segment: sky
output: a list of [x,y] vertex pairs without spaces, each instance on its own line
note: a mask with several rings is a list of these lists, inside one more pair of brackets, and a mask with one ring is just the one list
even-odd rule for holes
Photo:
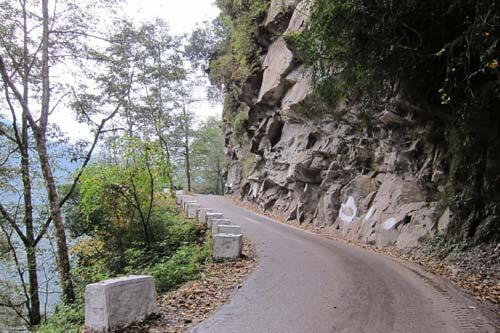
[[[152,20],[158,17],[163,19],[169,23],[172,34],[177,35],[188,34],[195,29],[197,25],[202,25],[204,21],[209,21],[215,18],[219,12],[214,3],[215,0],[126,0],[123,6],[123,10],[126,15],[140,22]],[[82,139],[89,138],[90,134],[89,130],[75,120],[74,117],[68,117],[67,110],[62,110],[53,114],[52,121],[56,124],[73,139]],[[210,116],[221,116],[222,112],[222,105],[215,105],[207,101],[203,101],[193,106],[192,111],[196,114],[196,119],[201,120],[208,118]],[[196,92],[201,98],[205,97],[203,88]]]
[[124,10],[131,16],[139,20],[150,19],[156,17],[160,17],[169,22],[173,33],[178,34],[188,33],[194,29],[197,23],[202,23],[203,21],[212,19],[216,17],[218,13],[218,9],[214,6],[214,0],[128,0]]

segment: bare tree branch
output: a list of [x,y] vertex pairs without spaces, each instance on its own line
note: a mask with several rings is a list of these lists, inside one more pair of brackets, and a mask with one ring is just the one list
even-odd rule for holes
[[39,128],[38,127],[29,110],[29,106],[24,100],[22,95],[9,76],[2,56],[0,56],[0,73],[5,84],[8,85],[14,94],[14,95],[23,108],[25,116],[29,123],[31,128],[35,131]]
[[17,146],[16,148],[12,149],[7,155],[4,160],[0,163],[0,167],[3,167],[8,161],[10,157],[11,156],[19,150]]
[[16,138],[8,133],[3,127],[0,123],[0,135],[4,136],[6,138],[10,141],[11,141],[16,144],[19,143],[16,140]]
[[[29,302],[30,298],[29,293],[26,287],[26,283],[24,279],[24,273],[21,267],[20,260],[19,262],[14,244],[12,243],[11,236],[7,231],[2,223],[0,223],[0,228],[6,236],[7,242],[11,251],[13,257],[17,272],[21,281],[23,291],[26,302],[24,303],[27,308],[28,312],[31,317],[31,308]],[[16,313],[24,320],[24,316],[21,315],[13,308]],[[0,207],[3,215],[3,207],[0,202]]]
[[17,117],[15,111],[15,109],[10,98],[8,87],[6,83],[4,83],[4,87],[6,100],[12,115],[12,125],[14,132],[15,137],[17,142],[16,142],[19,147],[20,147],[22,142],[21,138],[17,124]]
[[54,112],[57,107],[62,101],[64,98],[70,94],[70,92],[67,92],[61,96],[55,104],[54,104],[49,112],[49,116],[50,115]]
[[[72,194],[84,171],[90,160],[94,150],[97,145],[100,135],[105,132],[103,129],[107,122],[113,118],[118,112],[122,104],[121,101],[118,105],[110,115],[102,120],[97,129],[92,145],[87,153],[83,163],[77,175],[74,179],[70,188],[60,202],[60,206],[62,207]],[[40,230],[39,234],[36,238],[34,242],[35,247],[42,238],[46,232],[52,220],[52,216],[49,216],[44,224]]]
[[0,203],[0,213],[4,218],[16,232],[23,242],[25,244],[29,244],[29,242],[27,238],[19,227],[16,222],[8,212],[5,208],[1,202]]
[[118,41],[116,40],[111,40],[105,37],[96,35],[90,34],[84,31],[68,30],[64,31],[60,30],[52,30],[51,29],[50,34],[59,35],[71,34],[72,35],[78,35],[104,41],[108,42],[110,43]]

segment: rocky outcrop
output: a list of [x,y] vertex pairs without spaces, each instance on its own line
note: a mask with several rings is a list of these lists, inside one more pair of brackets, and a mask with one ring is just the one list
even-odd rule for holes
[[290,83],[286,78],[287,74],[293,67],[293,54],[288,48],[284,39],[282,37],[272,43],[266,56],[265,57],[263,64],[264,71],[262,83],[259,93],[258,102],[264,102],[270,105],[274,105],[278,102],[289,87]]
[[268,10],[267,16],[264,24],[264,28],[272,33],[282,33],[288,27],[290,19],[300,1],[301,0],[271,0],[270,6]]
[[438,202],[444,190],[446,171],[443,163],[444,147],[425,140],[426,122],[417,118],[410,104],[400,96],[388,101],[384,109],[368,109],[356,103],[340,103],[336,109],[324,110],[311,94],[311,75],[297,60],[294,52],[281,34],[302,31],[307,24],[308,14],[307,1],[272,1],[265,23],[258,30],[268,36],[279,35],[270,41],[262,60],[263,73],[260,88],[240,99],[249,109],[249,119],[245,138],[235,137],[232,130],[227,131],[226,150],[231,153],[226,186],[228,192],[238,194],[244,199],[257,203],[261,208],[284,216],[288,219],[334,229],[347,238],[383,246],[394,245],[405,250],[416,246],[423,237],[446,231],[453,213]]

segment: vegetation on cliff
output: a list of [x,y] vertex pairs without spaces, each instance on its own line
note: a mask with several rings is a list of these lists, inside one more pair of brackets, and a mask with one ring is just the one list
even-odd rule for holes
[[216,4],[221,9],[221,13],[217,20],[217,25],[221,27],[224,34],[218,45],[215,45],[216,49],[217,57],[213,57],[209,65],[210,77],[213,82],[220,87],[230,88],[233,83],[242,82],[252,73],[253,66],[257,63],[260,52],[259,48],[254,39],[256,33],[259,25],[264,19],[269,5],[269,0],[217,0]]
[[381,107],[404,95],[415,107],[413,116],[431,124],[429,139],[446,142],[448,149],[448,188],[445,200],[459,215],[450,231],[453,237],[474,238],[481,241],[494,239],[498,240],[500,220],[500,117],[498,110],[500,91],[499,41],[500,9],[498,2],[481,0],[471,1],[456,0],[440,1],[400,1],[378,2],[359,0],[317,0],[312,4],[309,28],[302,34],[289,37],[313,72],[317,91],[328,101],[333,96],[340,96],[375,107]]
[[190,60],[208,73],[210,80],[214,87],[213,96],[220,98],[222,92],[224,103],[223,120],[226,125],[241,133],[248,116],[245,111],[240,109],[239,97],[241,93],[241,88],[245,81],[254,75],[260,68],[260,58],[262,51],[255,39],[259,28],[265,18],[271,0],[217,0],[216,5],[221,11],[218,17],[207,27],[194,31],[188,49]]

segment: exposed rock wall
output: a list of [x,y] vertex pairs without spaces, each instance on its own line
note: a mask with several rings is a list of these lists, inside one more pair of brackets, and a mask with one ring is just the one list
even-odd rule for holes
[[299,63],[283,35],[289,32],[301,31],[307,24],[308,10],[304,2],[288,0],[272,0],[268,15],[257,39],[263,50],[261,66],[241,87],[240,106],[236,110],[226,109],[225,112],[236,112],[243,109],[248,111],[249,117],[244,135],[237,135],[231,124],[226,124],[226,150],[230,159],[226,184],[228,192],[239,194],[243,199],[255,202],[264,209],[284,216],[288,219],[336,229],[345,237],[382,246],[395,245],[401,248],[413,248],[423,236],[445,232],[452,217],[450,210],[438,203],[446,180],[446,168],[444,164],[444,147],[424,139],[427,123],[424,119],[414,119],[411,106],[400,96],[392,98],[382,110],[366,109],[355,103],[341,103],[336,110],[322,110],[311,95],[311,78],[304,66]]

